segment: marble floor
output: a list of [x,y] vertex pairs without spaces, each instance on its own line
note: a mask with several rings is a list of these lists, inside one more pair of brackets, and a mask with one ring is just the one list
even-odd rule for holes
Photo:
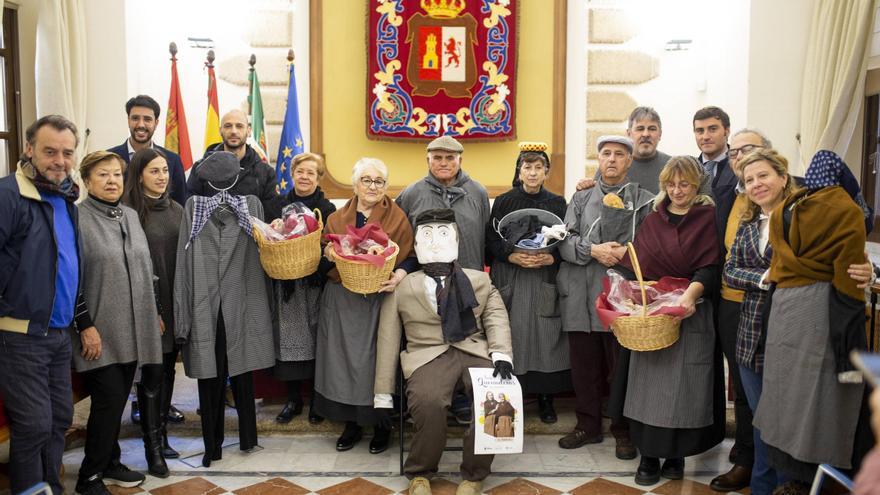
[[[161,479],[149,476],[141,487],[130,489],[111,488],[115,495],[125,495],[147,492],[156,495],[218,495],[231,492],[240,495],[295,495],[316,493],[323,495],[349,494],[382,495],[406,492],[407,479],[399,474],[399,452],[396,439],[385,453],[374,455],[369,453],[366,438],[348,452],[339,453],[335,449],[335,436],[325,434],[261,435],[259,451],[243,453],[231,438],[224,447],[222,460],[215,461],[209,469],[200,466],[202,443],[200,437],[184,436],[171,437],[171,443],[182,454],[180,459],[169,461],[170,478]],[[574,450],[559,449],[556,435],[530,435],[525,438],[523,453],[515,455],[495,456],[492,475],[484,482],[484,493],[495,495],[542,494],[600,495],[679,494],[695,495],[716,494],[707,485],[713,477],[730,468],[726,458],[731,446],[731,439],[702,455],[686,459],[685,481],[664,480],[651,487],[638,487],[632,479],[639,460],[623,461],[614,458],[614,439]],[[455,494],[461,452],[446,452],[442,458],[439,476],[431,483],[435,494]],[[142,441],[130,438],[121,441],[124,463],[134,470],[145,471]],[[78,467],[83,455],[81,447],[66,452],[64,459],[66,488],[73,493]]]

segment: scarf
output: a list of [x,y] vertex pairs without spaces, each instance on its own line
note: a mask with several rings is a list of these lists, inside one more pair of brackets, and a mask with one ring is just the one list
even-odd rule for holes
[[[472,286],[468,278],[457,261],[449,263],[430,263],[423,265],[423,271],[437,283],[436,293],[438,314],[441,319],[441,327],[445,343],[453,343],[460,342],[477,331],[476,319],[472,310],[478,306]],[[445,277],[446,285],[443,284],[440,277]]]
[[[639,228],[633,242],[645,280],[658,280],[664,276],[690,279],[697,269],[718,264],[720,255],[715,224],[715,207],[706,205],[693,205],[677,226],[670,221],[667,206],[669,202],[668,198],[659,204],[656,211],[648,215]],[[630,258],[626,256],[621,260],[620,265],[632,270]]]
[[200,233],[213,213],[221,204],[225,203],[232,208],[238,220],[238,224],[249,236],[253,237],[253,226],[251,217],[248,208],[246,198],[243,196],[232,195],[224,190],[210,197],[198,196],[192,196],[194,209],[192,226],[188,242],[185,247],[185,251],[190,246],[192,242]]
[[43,176],[32,163],[29,159],[24,159],[19,162],[18,166],[26,177],[30,179],[39,192],[48,193],[59,194],[67,201],[72,203],[78,200],[79,196],[79,187],[68,175],[59,185],[53,182]]
[[[413,253],[413,231],[410,223],[403,210],[385,195],[373,208],[367,223],[377,223],[391,240],[398,244],[399,250],[396,260],[398,265]],[[341,208],[329,216],[325,221],[324,234],[347,234],[347,226],[356,226],[358,200],[356,196],[351,199]],[[328,274],[329,278],[337,282],[341,281],[338,272],[334,267]]]
[[867,204],[862,194],[858,182],[842,158],[833,152],[826,150],[820,150],[814,155],[806,172],[805,179],[805,187],[813,191],[839,185],[845,190],[861,209],[864,217],[866,233],[871,233],[873,226],[873,211]]
[[431,188],[434,192],[442,196],[445,203],[445,207],[450,208],[458,200],[468,194],[463,185],[470,181],[470,177],[464,170],[460,170],[454,183],[450,186],[446,186],[439,182],[430,172],[424,180]]

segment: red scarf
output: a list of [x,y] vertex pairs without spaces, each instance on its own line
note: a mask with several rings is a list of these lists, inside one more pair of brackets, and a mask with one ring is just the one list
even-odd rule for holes
[[[669,215],[667,208],[669,199],[665,199],[643,222],[636,233],[633,243],[645,280],[657,280],[664,276],[690,279],[697,269],[717,264],[719,260],[720,251],[715,224],[715,206],[693,205],[677,225],[669,221]],[[619,264],[631,270],[632,266],[628,256],[624,256]]]

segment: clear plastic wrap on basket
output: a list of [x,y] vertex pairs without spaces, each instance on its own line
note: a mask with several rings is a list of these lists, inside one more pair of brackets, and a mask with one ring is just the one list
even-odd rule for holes
[[256,218],[253,219],[254,226],[260,230],[267,241],[279,241],[293,239],[301,237],[315,231],[318,227],[318,221],[315,216],[314,212],[305,207],[302,203],[296,202],[284,207],[282,211],[282,217],[274,220],[268,224]]
[[[615,311],[627,314],[642,314],[642,296],[638,281],[625,279],[620,273],[614,270],[607,270],[608,286],[607,301]],[[671,290],[663,290],[648,282],[645,287],[645,292],[647,305],[646,314],[654,314],[664,308],[679,308],[678,299],[684,294],[686,288],[678,288]]]

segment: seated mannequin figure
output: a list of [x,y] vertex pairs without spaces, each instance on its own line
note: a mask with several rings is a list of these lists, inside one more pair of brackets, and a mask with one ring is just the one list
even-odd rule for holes
[[[472,389],[468,367],[494,368],[494,374],[509,380],[513,371],[510,329],[507,312],[500,295],[485,272],[461,268],[458,262],[458,232],[453,211],[449,209],[433,209],[421,213],[416,217],[415,252],[423,269],[409,274],[383,302],[379,324],[374,392],[376,408],[390,408],[399,358],[407,386],[406,393],[414,428],[411,449],[404,468],[405,475],[410,479],[409,491],[411,495],[431,494],[430,478],[435,474],[446,442],[447,414],[454,393],[459,384],[472,399]],[[482,482],[489,473],[494,455],[475,455],[473,421],[465,436],[461,472],[463,480],[456,491],[457,495],[481,494]],[[402,330],[406,337],[406,349],[399,353]]]

